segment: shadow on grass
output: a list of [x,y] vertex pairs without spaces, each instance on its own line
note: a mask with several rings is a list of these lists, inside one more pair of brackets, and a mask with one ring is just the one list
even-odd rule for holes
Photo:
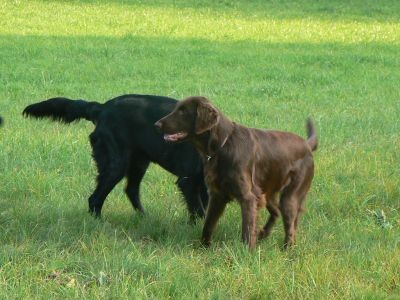
[[[29,103],[54,96],[64,96],[102,101],[123,93],[146,93],[167,95],[179,98],[193,94],[209,95],[229,115],[243,123],[257,127],[271,126],[303,133],[304,120],[310,113],[318,120],[324,148],[345,148],[349,141],[369,144],[371,140],[398,134],[397,115],[398,100],[399,64],[397,45],[379,44],[273,44],[247,41],[239,42],[211,42],[206,40],[131,37],[117,38],[84,36],[72,37],[0,36],[1,80],[4,88],[0,92],[0,110],[6,118],[22,118],[21,111]],[[52,240],[68,246],[77,240],[96,231],[103,232],[106,239],[111,239],[119,229],[127,233],[136,242],[146,240],[146,236],[155,241],[174,243],[177,247],[186,246],[199,237],[200,226],[192,227],[186,224],[186,215],[176,220],[162,214],[150,214],[144,219],[132,215],[131,207],[121,218],[115,214],[105,217],[106,222],[94,220],[79,207],[61,211],[44,199],[45,209],[39,207],[28,211],[22,202],[18,207],[20,214],[3,214],[2,227],[9,237],[32,238],[40,242]],[[1,168],[4,174],[22,168],[20,177],[29,172],[23,162],[36,159],[26,150],[17,165],[9,164],[7,168]],[[1,141],[11,147],[21,147],[12,136],[18,132],[9,127]],[[15,191],[10,191],[10,195],[2,193],[2,212],[13,211],[12,202],[7,201]],[[355,170],[364,163],[365,150],[360,156],[357,167],[341,170],[341,174],[356,176]],[[237,239],[236,229],[222,228],[220,232],[228,231],[230,240]],[[335,163],[347,164],[341,151],[335,159]],[[341,189],[354,190],[353,182],[342,183]],[[18,134],[28,134],[29,128],[21,128]],[[22,200],[30,196],[20,189]],[[13,178],[6,178],[8,186],[12,186]],[[368,178],[371,183],[375,179],[372,171]],[[21,187],[29,187],[30,182]]]
[[[180,215],[165,214],[165,208],[151,210],[150,206],[145,215],[141,215],[133,211],[128,203],[125,211],[104,209],[102,218],[96,218],[91,215],[77,203],[78,199],[70,199],[71,205],[57,205],[44,200],[33,203],[34,199],[25,199],[19,203],[3,201],[0,205],[0,228],[2,232],[0,239],[3,245],[14,245],[24,247],[31,247],[48,248],[71,251],[82,251],[81,246],[86,244],[83,248],[98,247],[102,245],[117,245],[121,248],[132,247],[143,249],[161,249],[165,248],[179,253],[182,249],[207,250],[200,244],[200,239],[204,220],[199,218],[195,224],[190,224],[183,202]],[[212,246],[210,252],[214,247],[221,248],[225,244],[240,244],[240,227],[241,223],[239,205],[233,202],[229,206],[220,220],[214,233]],[[280,247],[283,233],[283,229],[280,220],[271,238],[259,241],[260,245],[273,248]],[[266,219],[266,214],[264,210],[260,214],[260,229]],[[108,199],[109,204],[115,204],[116,199]],[[27,205],[25,201],[31,201]]]
[[[28,103],[56,96],[104,101],[121,94],[130,93],[160,94],[180,98],[195,94],[210,96],[228,115],[236,115],[238,121],[254,127],[269,126],[304,133],[304,120],[311,114],[318,120],[326,116],[325,123],[336,122],[337,130],[345,134],[350,130],[363,130],[364,124],[357,122],[364,120],[365,115],[383,131],[392,132],[395,128],[388,128],[389,123],[378,122],[384,105],[393,106],[397,95],[397,84],[400,80],[398,49],[397,45],[372,43],[352,44],[333,43],[325,44],[297,43],[273,43],[248,41],[226,42],[214,42],[196,39],[147,38],[131,36],[117,38],[85,36],[81,37],[49,37],[0,35],[1,77],[3,89],[0,93],[0,110],[5,118],[19,118],[22,110]],[[288,115],[297,122],[295,127],[287,127]],[[343,120],[352,126],[344,126]],[[375,125],[368,121],[367,126]],[[363,107],[368,102],[368,108]]]
[[[126,211],[104,210],[102,218],[96,218],[89,214],[86,209],[76,203],[80,199],[70,199],[72,205],[58,205],[47,200],[30,199],[24,198],[18,204],[14,201],[3,201],[0,206],[1,211],[0,220],[0,227],[2,231],[1,240],[3,244],[24,244],[31,242],[39,245],[44,244],[54,245],[64,249],[75,245],[81,241],[90,243],[100,239],[109,242],[120,240],[130,241],[135,244],[151,244],[159,246],[168,244],[173,248],[190,246],[197,241],[201,220],[194,226],[189,225],[186,216],[180,217],[167,215],[159,216],[150,210],[143,216],[136,213],[129,207]],[[115,203],[115,198],[107,201]]]

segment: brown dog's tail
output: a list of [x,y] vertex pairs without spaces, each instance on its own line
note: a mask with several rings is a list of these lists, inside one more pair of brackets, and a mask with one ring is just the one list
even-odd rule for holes
[[307,121],[307,135],[308,137],[307,142],[311,149],[313,151],[317,150],[318,146],[318,139],[315,126],[314,123],[310,117]]

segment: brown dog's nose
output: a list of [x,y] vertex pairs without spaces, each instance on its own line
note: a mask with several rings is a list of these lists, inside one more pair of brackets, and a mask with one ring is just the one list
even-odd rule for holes
[[162,124],[160,121],[161,120],[157,121],[154,125],[158,130],[161,130]]

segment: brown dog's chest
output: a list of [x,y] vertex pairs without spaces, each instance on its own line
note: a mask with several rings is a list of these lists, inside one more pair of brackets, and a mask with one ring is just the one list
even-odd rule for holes
[[205,161],[204,170],[205,179],[208,189],[214,192],[216,192],[220,193],[224,191],[222,181],[219,174],[218,165],[213,157],[211,160],[206,159]]
[[227,165],[225,161],[223,162],[217,158],[211,160],[206,162],[204,168],[205,179],[208,189],[215,193],[226,195],[230,198],[235,198],[237,192],[240,188],[241,176],[239,175],[243,175],[243,170],[238,170],[236,165],[232,164]]

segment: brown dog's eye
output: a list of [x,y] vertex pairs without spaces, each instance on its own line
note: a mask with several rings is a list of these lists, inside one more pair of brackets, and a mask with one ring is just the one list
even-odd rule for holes
[[183,107],[179,108],[178,111],[179,115],[184,115],[186,112],[185,108]]

